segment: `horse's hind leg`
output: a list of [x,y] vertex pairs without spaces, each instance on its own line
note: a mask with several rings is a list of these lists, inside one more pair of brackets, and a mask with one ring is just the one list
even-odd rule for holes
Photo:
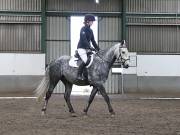
[[85,115],[87,115],[88,110],[96,94],[98,90],[97,88],[93,87],[92,92],[91,90],[91,95],[90,95],[88,103],[84,110]]
[[71,116],[75,116],[75,113],[70,100],[70,97],[72,89],[72,84],[65,80],[63,80],[64,86],[65,84],[65,89],[64,98],[66,102],[69,109],[69,112],[73,115]]
[[43,108],[42,109],[42,114],[46,114],[45,113],[47,109],[47,106],[49,98],[50,98],[52,93],[53,93],[53,91],[59,80],[60,79],[55,79],[57,80],[53,79],[53,80],[54,81],[50,80],[50,84],[47,92],[46,91],[46,95]]

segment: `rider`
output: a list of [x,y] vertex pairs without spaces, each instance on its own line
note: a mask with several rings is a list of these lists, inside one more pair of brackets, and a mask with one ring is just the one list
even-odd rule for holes
[[[82,80],[83,79],[82,77],[82,73],[87,61],[87,52],[85,51],[90,50],[92,51],[95,48],[96,51],[99,51],[99,48],[94,38],[94,35],[92,29],[90,28],[95,20],[95,19],[94,15],[90,14],[86,14],[88,15],[85,15],[84,20],[84,25],[81,29],[80,33],[80,37],[77,48],[78,53],[80,56],[82,60],[82,62],[79,67],[78,74],[77,80],[78,78],[78,80]],[[91,40],[93,47],[91,47],[90,42]]]

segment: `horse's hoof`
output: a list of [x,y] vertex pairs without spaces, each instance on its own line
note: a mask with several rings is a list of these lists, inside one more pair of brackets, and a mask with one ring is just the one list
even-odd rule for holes
[[88,117],[87,112],[83,112],[83,117],[86,118]]
[[47,113],[44,111],[42,111],[41,114],[43,116]]
[[88,118],[88,115],[86,114],[83,115],[84,118]]
[[70,117],[77,117],[77,115],[78,114],[74,113],[69,114],[72,116]]
[[113,111],[111,114],[112,119],[114,116],[115,118],[115,113]]
[[111,114],[111,117],[114,118],[115,116],[115,114]]

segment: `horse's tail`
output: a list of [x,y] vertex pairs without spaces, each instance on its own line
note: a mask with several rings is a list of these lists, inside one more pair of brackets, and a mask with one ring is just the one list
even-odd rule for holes
[[41,101],[43,98],[45,94],[48,90],[49,84],[50,84],[49,73],[49,65],[46,69],[45,75],[38,86],[35,90],[35,96],[36,96],[38,101]]

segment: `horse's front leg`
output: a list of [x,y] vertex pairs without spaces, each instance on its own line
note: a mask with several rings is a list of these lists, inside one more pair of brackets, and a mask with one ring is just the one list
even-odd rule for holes
[[111,105],[109,97],[106,92],[104,86],[100,84],[99,86],[98,84],[98,89],[106,102],[108,106],[109,111],[113,117],[115,114],[115,113]]
[[92,102],[98,90],[97,88],[93,87],[92,92],[91,90],[91,94],[89,98],[88,103],[84,110],[85,115],[87,115],[88,110],[90,106],[90,105]]

